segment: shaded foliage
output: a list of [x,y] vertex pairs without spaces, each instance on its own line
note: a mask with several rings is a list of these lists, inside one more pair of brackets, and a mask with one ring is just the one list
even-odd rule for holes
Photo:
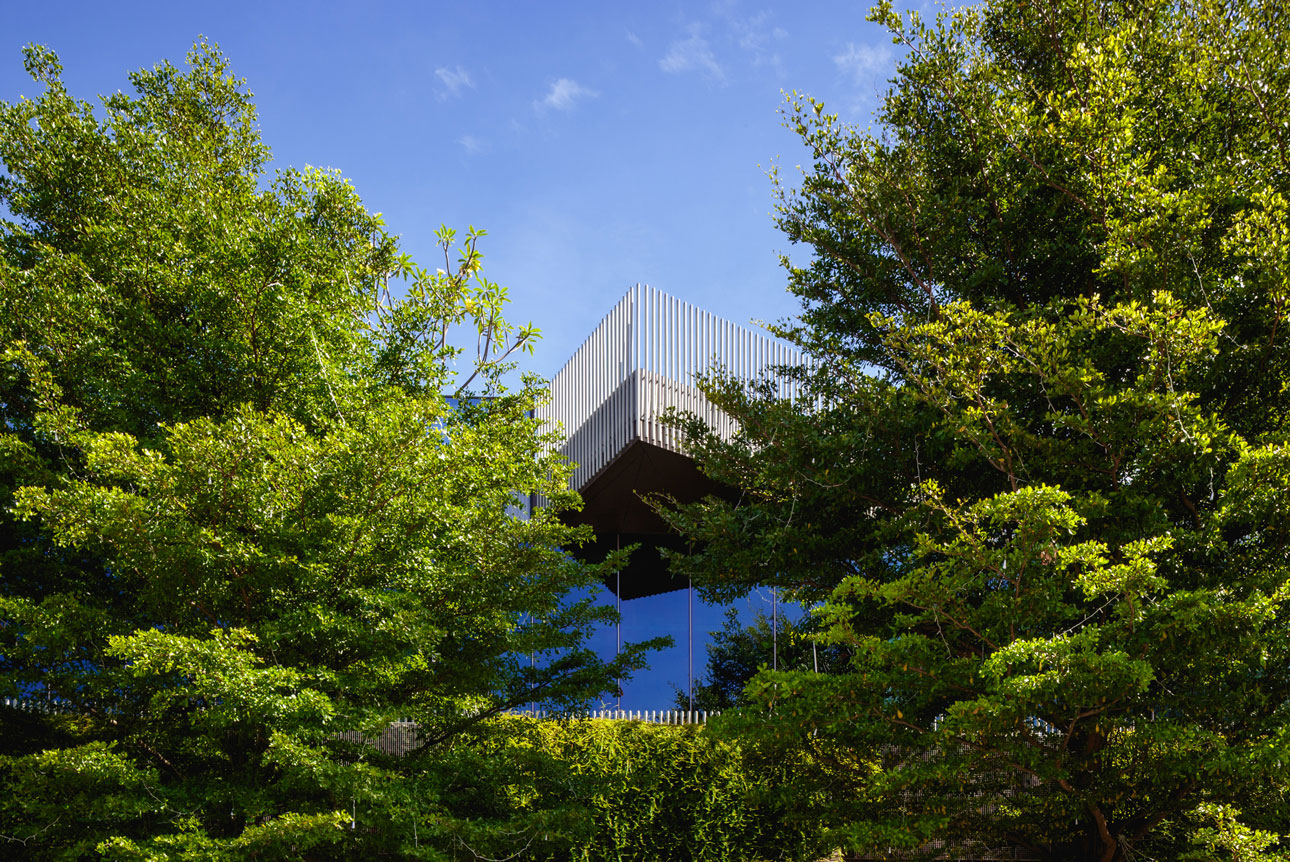
[[713,633],[708,647],[704,677],[694,686],[693,706],[687,692],[676,690],[677,708],[721,712],[741,704],[743,688],[763,668],[829,673],[838,673],[849,665],[844,650],[835,644],[818,644],[817,639],[823,628],[814,616],[782,614],[777,619],[759,611],[749,625],[741,624],[734,609],[728,608],[722,630]]
[[[824,855],[821,831],[807,818],[800,817],[780,788],[791,780],[800,764],[769,757],[716,737],[696,726],[663,726],[624,721],[589,720],[551,721],[509,718],[477,731],[475,745],[458,749],[461,760],[453,769],[457,782],[470,790],[459,796],[463,818],[452,826],[462,859],[509,857],[539,860],[675,860],[681,862],[756,860],[815,860]],[[473,829],[465,815],[485,824],[494,819],[507,828]]]
[[793,96],[785,115],[814,158],[795,191],[780,186],[779,227],[813,253],[802,266],[785,263],[802,315],[779,330],[813,355],[803,403],[778,403],[766,389],[716,378],[706,388],[745,430],[727,445],[689,424],[704,469],[743,491],[736,505],[714,500],[671,511],[672,522],[704,549],[674,565],[717,599],[770,583],[803,602],[824,601],[829,640],[853,655],[845,676],[762,672],[745,694],[757,705],[745,731],[790,750],[808,736],[859,752],[903,752],[880,769],[843,761],[821,782],[838,789],[828,816],[838,843],[856,852],[930,852],[939,838],[1027,847],[1050,859],[1209,858],[1226,851],[1276,856],[1290,812],[1286,716],[1290,715],[1290,581],[1287,293],[1290,284],[1288,28],[1283,4],[1248,1],[1043,3],[993,2],[941,14],[931,23],[878,6],[872,14],[907,51],[871,133],[841,123],[813,99]]
[[[42,94],[0,107],[0,351],[0,693],[57,703],[52,713],[0,712],[0,848],[27,858],[442,858],[453,850],[418,838],[445,820],[453,783],[434,767],[470,726],[510,706],[533,701],[573,708],[609,691],[643,661],[638,646],[606,665],[584,647],[585,635],[614,614],[579,599],[600,577],[559,550],[589,537],[556,517],[578,501],[566,488],[568,467],[547,448],[532,412],[544,389],[532,378],[509,390],[501,380],[538,332],[505,322],[506,290],[482,278],[479,231],[438,233],[444,264],[434,273],[411,262],[338,174],[310,169],[269,173],[250,95],[215,49],[199,43],[184,70],[165,64],[133,74],[134,94],[107,96],[98,109],[67,94],[53,52],[29,47],[25,61]],[[343,735],[353,730],[370,736],[403,717],[416,720],[422,744],[413,755],[395,759]],[[528,518],[516,517],[519,503],[534,493],[552,502]],[[472,355],[448,337],[462,329],[478,338]]]

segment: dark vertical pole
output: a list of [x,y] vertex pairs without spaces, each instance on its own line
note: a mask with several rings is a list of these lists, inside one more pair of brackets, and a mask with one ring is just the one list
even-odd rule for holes
[[[617,568],[615,572],[617,617],[616,624],[616,658],[620,657],[622,641],[621,624],[622,610],[621,587],[621,571]],[[616,680],[616,708],[621,711],[621,696],[622,680],[619,676]],[[616,550],[621,550],[621,533],[616,535]]]
[[778,612],[777,593],[776,589],[772,586],[772,631],[773,653],[773,670],[778,670],[778,652],[777,647],[778,625]]
[[689,579],[688,588],[688,636],[687,640],[689,708],[692,713],[694,709],[694,684],[693,661],[693,586],[692,579]]

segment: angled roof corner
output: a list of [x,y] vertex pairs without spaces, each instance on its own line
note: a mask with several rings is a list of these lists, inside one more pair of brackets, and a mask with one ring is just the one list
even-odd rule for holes
[[669,408],[702,417],[722,437],[729,440],[738,428],[735,421],[708,401],[694,381],[715,367],[747,381],[768,376],[778,383],[781,397],[796,398],[799,384],[775,372],[775,367],[796,365],[805,360],[801,351],[754,329],[730,322],[650,287],[637,284],[627,292],[552,379],[550,402],[538,411],[538,417],[562,429],[560,451],[577,464],[570,485],[584,495],[584,509],[569,520],[592,525],[598,541],[584,556],[598,560],[615,547],[637,542],[644,544],[615,586],[623,599],[684,587],[685,583],[673,583],[657,551],[675,542],[660,519],[640,498],[661,491],[686,502],[723,490],[702,474],[685,452],[681,431],[660,421]]

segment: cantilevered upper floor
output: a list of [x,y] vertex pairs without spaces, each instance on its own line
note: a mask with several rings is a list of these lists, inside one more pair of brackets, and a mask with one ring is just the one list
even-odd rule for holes
[[551,401],[538,415],[558,426],[565,437],[560,450],[577,465],[570,483],[584,497],[584,510],[570,515],[571,522],[591,524],[597,536],[596,544],[582,553],[589,559],[601,559],[613,548],[639,542],[642,547],[611,586],[624,599],[685,587],[685,582],[673,582],[658,552],[679,544],[644,499],[661,492],[684,502],[728,491],[703,475],[687,455],[680,430],[660,420],[670,408],[701,417],[726,440],[736,432],[736,422],[710,402],[695,384],[695,378],[718,368],[745,381],[770,377],[778,386],[780,397],[796,397],[796,383],[775,372],[776,367],[800,364],[803,355],[793,347],[750,328],[730,322],[648,286],[636,285],[621,299],[551,381]]

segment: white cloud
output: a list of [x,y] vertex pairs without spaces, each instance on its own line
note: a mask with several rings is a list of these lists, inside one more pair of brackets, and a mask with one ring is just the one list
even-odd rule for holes
[[741,50],[754,67],[770,66],[782,70],[782,60],[776,49],[777,45],[788,37],[788,32],[782,27],[774,23],[775,13],[764,9],[752,14],[744,14],[737,0],[716,0],[709,5],[710,22],[720,30],[723,42],[728,42]]
[[849,42],[845,51],[833,57],[833,62],[840,72],[850,76],[855,86],[861,86],[871,82],[875,75],[886,78],[892,66],[893,54],[891,47],[886,45],[859,45]]
[[627,31],[626,36],[627,40],[634,46],[637,48],[643,48],[644,44],[641,38],[632,31]]
[[476,154],[482,152],[486,149],[486,142],[481,139],[469,134],[466,134],[458,139],[458,143],[468,154]]
[[716,81],[726,81],[726,72],[717,61],[707,41],[702,35],[699,27],[692,25],[688,38],[672,42],[666,55],[658,61],[660,68],[667,73],[678,74],[693,71],[697,71]]
[[550,109],[565,111],[571,111],[579,101],[597,97],[598,93],[568,78],[560,78],[552,84],[550,89],[546,96],[534,104],[539,110]]
[[751,55],[753,64],[757,66],[765,65],[780,66],[780,59],[773,49],[773,44],[787,38],[787,32],[782,27],[770,25],[770,13],[763,11],[750,18],[731,18],[729,23],[732,33],[741,49]]
[[437,67],[434,74],[442,84],[444,89],[440,91],[440,98],[457,97],[463,89],[475,87],[467,70],[459,65],[452,69],[445,67]]

